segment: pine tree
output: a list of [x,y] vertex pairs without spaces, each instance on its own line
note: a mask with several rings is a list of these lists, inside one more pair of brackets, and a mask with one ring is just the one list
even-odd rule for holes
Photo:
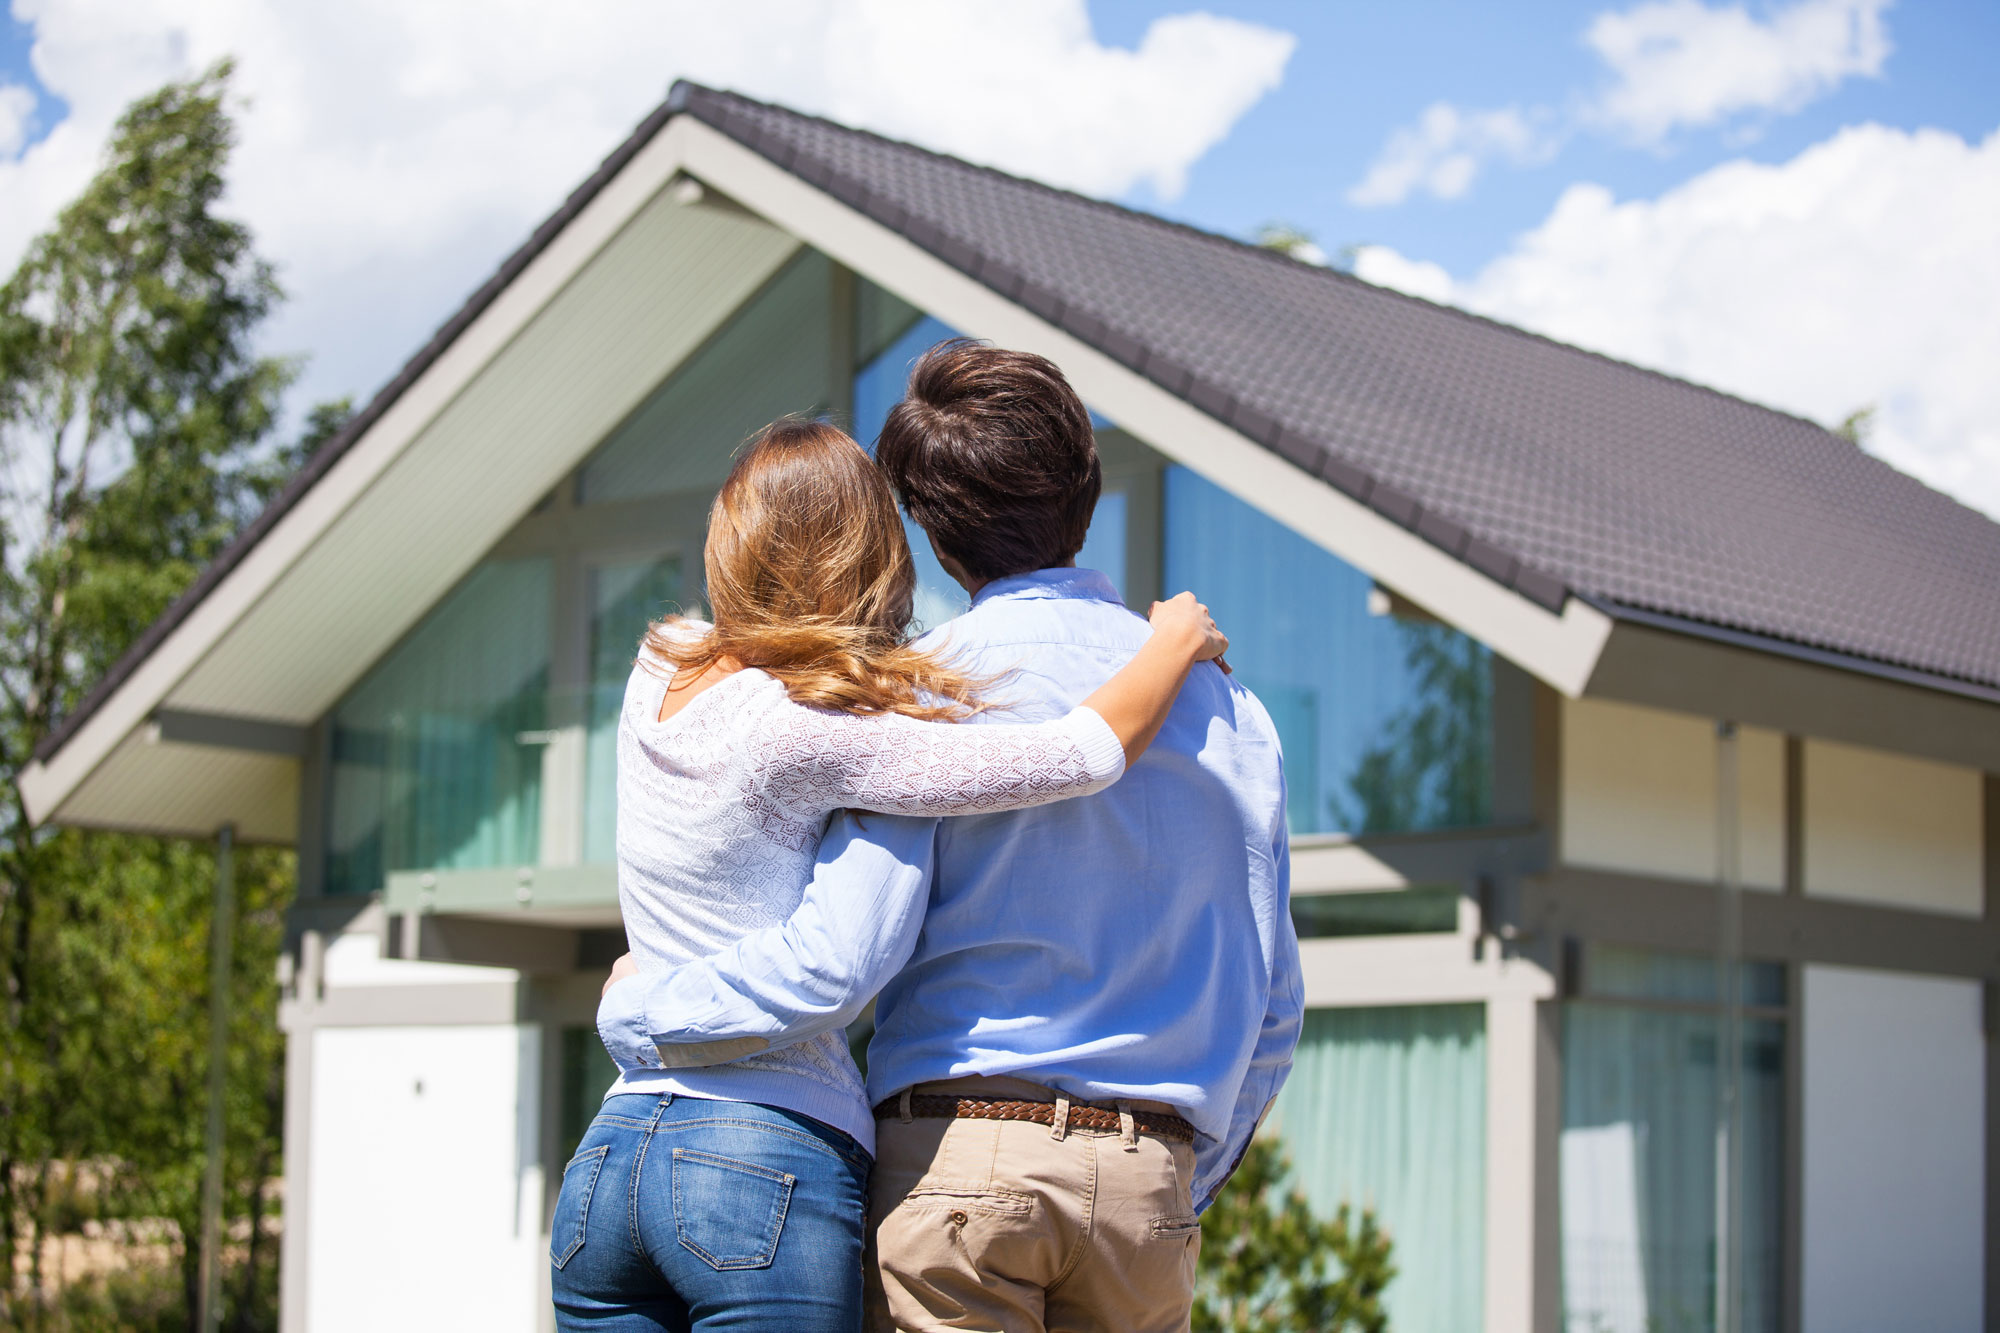
[[1321,1220],[1298,1189],[1281,1192],[1291,1167],[1274,1139],[1254,1139],[1233,1178],[1202,1218],[1202,1241],[1192,1322],[1193,1333],[1387,1333],[1388,1323],[1380,1298],[1397,1271],[1391,1262],[1392,1243],[1366,1208],[1356,1219],[1349,1205],[1342,1203],[1331,1220]]

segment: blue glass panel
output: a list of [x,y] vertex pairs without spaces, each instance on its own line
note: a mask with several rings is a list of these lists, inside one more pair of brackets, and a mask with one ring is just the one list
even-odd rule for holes
[[543,747],[548,743],[547,697],[552,569],[549,559],[490,561],[474,571],[356,686],[334,710],[329,790],[327,888],[330,893],[374,891],[391,870],[531,865],[538,856]]
[[1076,558],[1077,566],[1097,570],[1106,576],[1123,598],[1126,588],[1127,527],[1127,496],[1123,490],[1107,490],[1101,494],[1084,545]]
[[[923,316],[855,375],[852,435],[872,454],[890,409],[904,396],[913,363],[929,348],[958,334],[935,317]],[[917,629],[933,628],[963,613],[971,604],[965,591],[939,564],[924,532],[905,516],[904,525],[917,573],[915,617]]]
[[1169,467],[1165,479],[1165,585],[1169,593],[1191,588],[1209,605],[1232,642],[1228,661],[1269,710],[1284,743],[1292,833],[1343,831],[1374,833],[1477,825],[1489,821],[1491,772],[1491,663],[1486,648],[1447,626],[1370,613],[1371,579],[1303,537],[1184,467]]

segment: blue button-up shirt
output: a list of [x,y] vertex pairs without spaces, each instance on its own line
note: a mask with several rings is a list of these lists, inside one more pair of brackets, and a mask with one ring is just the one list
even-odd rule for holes
[[[1013,1075],[1086,1099],[1142,1098],[1173,1104],[1199,1131],[1194,1197],[1205,1208],[1283,1083],[1301,1027],[1302,995],[1296,937],[1288,914],[1289,858],[1280,747],[1271,720],[1251,693],[1212,665],[1193,671],[1157,740],[1117,785],[1092,796],[1018,812],[932,819],[839,815],[823,841],[813,883],[787,923],[751,934],[725,952],[660,975],[624,980],[607,995],[598,1026],[621,1066],[650,1062],[745,1038],[790,1041],[850,1022],[880,989],[867,1081],[871,1101],[923,1082],[973,1075]],[[922,641],[972,674],[1000,678],[987,695],[997,706],[968,723],[1053,719],[1080,703],[1129,659],[1151,631],[1095,570],[1049,569],[985,585],[969,612]]]

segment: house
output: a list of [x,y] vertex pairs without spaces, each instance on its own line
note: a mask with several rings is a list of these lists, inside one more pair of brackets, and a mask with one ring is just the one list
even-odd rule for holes
[[[1805,421],[1227,240],[726,93],[681,84],[163,617],[38,753],[20,784],[36,821],[295,845],[301,874],[286,963],[288,1200],[282,1299],[287,1330],[546,1326],[545,1234],[561,1167],[610,1076],[590,1025],[601,977],[621,946],[612,865],[612,719],[634,643],[650,616],[699,601],[704,513],[738,440],[781,412],[832,413],[870,440],[915,353],[952,330],[1052,356],[1098,414],[1107,485],[1085,555],[1139,605],[1166,589],[1197,588],[1235,639],[1231,657],[1284,733],[1309,1021],[1277,1125],[1314,1200],[1372,1205],[1396,1240],[1395,1327],[1408,1333],[1714,1329],[1766,1332],[1997,1327],[1992,989],[2000,958],[2000,528]],[[923,618],[949,617],[956,589],[927,562]]]

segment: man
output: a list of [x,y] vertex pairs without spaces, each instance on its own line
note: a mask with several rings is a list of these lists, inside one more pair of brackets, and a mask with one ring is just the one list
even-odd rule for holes
[[[842,816],[824,838],[815,879],[791,920],[663,977],[622,979],[608,989],[599,1025],[619,1062],[721,1060],[849,1022],[882,983],[867,1078],[878,1126],[870,1215],[879,1276],[871,1275],[869,1322],[879,1329],[1181,1330],[1188,1318],[1199,1237],[1196,1214],[1213,1199],[1284,1081],[1298,1035],[1303,998],[1288,904],[1289,859],[1279,741],[1261,705],[1219,669],[1196,667],[1158,739],[1117,785],[1095,796],[1025,811],[937,820]],[[967,723],[1060,716],[1109,678],[1148,634],[1100,573],[1074,568],[1102,485],[1088,413],[1055,365],[1037,356],[955,341],[926,353],[882,431],[876,458],[949,572],[973,594],[972,610],[923,641],[971,673],[993,677],[992,708]]]

